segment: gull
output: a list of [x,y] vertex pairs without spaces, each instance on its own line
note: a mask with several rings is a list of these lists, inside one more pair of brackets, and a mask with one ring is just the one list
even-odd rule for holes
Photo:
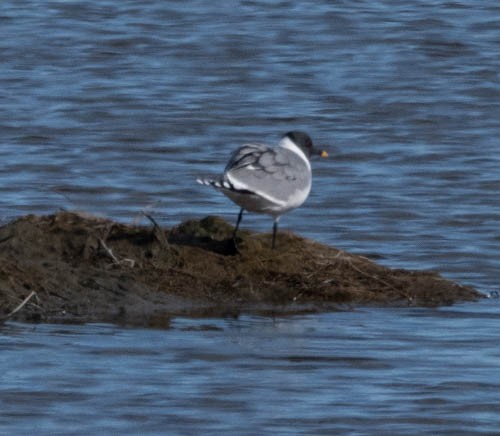
[[275,149],[263,144],[245,144],[233,152],[222,175],[214,178],[198,178],[197,182],[203,185],[211,186],[225,195],[241,208],[233,234],[234,241],[241,222],[244,210],[269,215],[274,219],[273,225],[272,248],[274,249],[279,220],[282,215],[302,205],[310,193],[312,178],[310,158],[314,155],[328,157],[327,151],[314,149],[312,140],[306,133],[299,131],[290,131],[283,136]]

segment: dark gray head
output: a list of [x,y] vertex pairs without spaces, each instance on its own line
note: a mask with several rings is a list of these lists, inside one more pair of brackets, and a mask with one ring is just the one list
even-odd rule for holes
[[303,151],[305,155],[309,158],[313,155],[319,155],[323,157],[328,157],[326,151],[318,150],[315,149],[312,141],[310,137],[306,133],[299,131],[291,131],[286,133],[283,138],[287,138],[299,147]]
[[290,140],[301,149],[308,158],[312,155],[314,147],[313,143],[310,137],[306,133],[299,131],[290,131],[283,136]]

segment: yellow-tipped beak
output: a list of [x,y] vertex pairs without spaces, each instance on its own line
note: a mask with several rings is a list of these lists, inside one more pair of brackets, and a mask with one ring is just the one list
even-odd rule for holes
[[324,158],[328,157],[328,152],[324,150],[322,150],[320,155],[323,159]]

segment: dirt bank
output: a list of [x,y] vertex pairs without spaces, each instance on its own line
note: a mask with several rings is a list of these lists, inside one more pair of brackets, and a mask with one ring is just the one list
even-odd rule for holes
[[189,221],[169,230],[153,225],[131,226],[96,217],[66,212],[47,216],[25,216],[0,228],[0,307],[4,319],[28,296],[30,300],[10,318],[18,320],[52,322],[109,322],[153,326],[167,326],[171,316],[236,316],[242,312],[277,314],[332,310],[347,305],[443,305],[482,297],[476,290],[446,280],[434,273],[387,269],[367,259],[284,232],[279,233],[276,250],[270,250],[270,235],[242,232],[237,251],[230,237],[233,227],[217,217],[208,217],[199,221]]

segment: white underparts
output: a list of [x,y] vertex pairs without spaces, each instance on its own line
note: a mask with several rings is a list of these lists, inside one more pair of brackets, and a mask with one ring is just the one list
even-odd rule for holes
[[229,181],[233,186],[234,190],[239,191],[247,191],[251,192],[256,195],[263,198],[268,201],[277,205],[278,206],[282,207],[286,206],[287,202],[282,200],[277,199],[270,195],[260,191],[254,189],[248,186],[247,184],[243,183],[234,177],[231,173],[227,173],[226,176]]

